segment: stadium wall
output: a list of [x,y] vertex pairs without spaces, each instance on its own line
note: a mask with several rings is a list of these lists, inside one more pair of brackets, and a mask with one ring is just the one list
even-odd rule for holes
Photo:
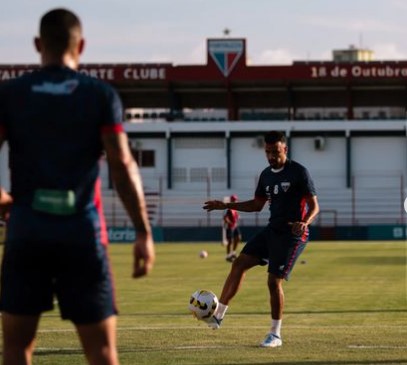
[[[345,226],[330,228],[329,229],[312,226],[310,230],[310,241],[336,241],[359,240],[384,240],[388,241],[395,240],[407,240],[407,228],[403,225],[381,225],[379,226],[363,226],[359,227],[351,226]],[[220,227],[153,227],[153,235],[156,243],[171,242],[222,242],[222,233]],[[109,241],[113,244],[121,244],[134,242],[136,235],[134,229],[130,227],[108,227]],[[242,227],[241,231],[245,242],[259,230],[259,227]],[[6,227],[0,224],[0,244],[4,243]]]
[[[337,241],[360,240],[370,240],[375,241],[384,240],[388,241],[395,240],[407,240],[407,227],[403,225],[375,225],[373,226],[340,226],[327,229],[325,228],[312,226],[310,229],[310,241]],[[222,242],[222,236],[221,227],[154,227],[153,230],[154,239],[156,243],[167,242]],[[129,227],[109,227],[109,240],[113,243],[126,243],[134,241],[135,237],[135,233],[133,229]],[[244,243],[257,232],[259,231],[260,227],[241,227]]]

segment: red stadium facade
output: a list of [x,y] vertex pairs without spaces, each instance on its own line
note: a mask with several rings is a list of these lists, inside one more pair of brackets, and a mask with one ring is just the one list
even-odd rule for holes
[[[210,108],[227,110],[226,119],[231,121],[243,119],[242,110],[270,110],[269,117],[277,119],[299,120],[304,119],[304,114],[300,111],[308,108],[338,108],[342,111],[336,114],[336,118],[349,120],[360,119],[354,111],[358,108],[380,107],[385,108],[399,108],[398,117],[404,117],[403,111],[407,104],[407,61],[380,61],[347,63],[325,62],[295,62],[291,65],[277,66],[251,66],[246,63],[246,39],[226,39],[207,39],[207,62],[203,65],[141,64],[83,64],[80,68],[80,72],[105,80],[117,88],[122,98],[125,108],[156,108],[168,110],[167,120],[177,119],[184,109]],[[35,69],[37,65],[1,65],[0,70],[0,82]],[[272,113],[274,108],[278,113]]]

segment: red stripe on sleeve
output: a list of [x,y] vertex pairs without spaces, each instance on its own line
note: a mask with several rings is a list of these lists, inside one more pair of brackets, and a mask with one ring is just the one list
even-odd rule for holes
[[102,199],[101,186],[101,181],[99,177],[96,181],[95,186],[94,203],[98,212],[100,223],[100,230],[101,228],[100,236],[101,242],[104,246],[108,245],[109,240],[108,239],[108,235],[106,223],[103,211]]
[[124,131],[123,125],[121,124],[117,124],[113,125],[106,125],[102,126],[101,130],[102,134],[109,133],[119,133]]

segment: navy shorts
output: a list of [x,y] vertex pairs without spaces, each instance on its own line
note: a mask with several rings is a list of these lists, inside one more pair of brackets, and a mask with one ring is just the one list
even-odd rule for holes
[[308,235],[300,236],[293,235],[289,229],[283,230],[276,230],[269,225],[264,228],[246,243],[241,252],[248,255],[258,257],[260,260],[260,265],[268,265],[268,272],[275,275],[280,278],[288,279],[296,261],[304,249],[308,239]]
[[38,315],[43,312],[53,309],[54,297],[57,297],[62,319],[68,319],[77,324],[95,323],[117,313],[111,273],[105,245],[100,243],[100,221],[96,211],[90,210],[82,214],[66,217],[56,217],[33,211],[25,207],[13,207],[8,226],[2,264],[1,275],[0,310],[17,315]]

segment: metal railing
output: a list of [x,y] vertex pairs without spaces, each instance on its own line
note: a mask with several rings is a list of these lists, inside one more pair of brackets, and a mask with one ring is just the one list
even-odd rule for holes
[[[405,224],[407,215],[404,209],[404,200],[407,195],[407,189],[404,185],[404,179],[402,175],[392,179],[394,183],[386,186],[380,182],[389,177],[379,176],[355,175],[352,179],[352,188],[327,187],[319,189],[318,196],[321,212],[314,224],[318,226],[335,226],[339,225],[354,226],[374,224]],[[185,189],[164,189],[162,182],[166,177],[159,177],[156,182],[155,189],[150,180],[145,189],[148,209],[151,222],[154,226],[189,226],[204,227],[220,225],[222,212],[218,211],[207,213],[202,208],[204,202],[209,199],[221,199],[235,193],[243,200],[251,199],[253,195],[256,177],[251,178],[252,183],[250,187],[231,190],[221,189],[207,181]],[[121,226],[130,226],[131,223],[121,203],[113,190],[104,190],[104,203],[105,213],[108,225]],[[267,223],[268,217],[268,210],[266,205],[261,213],[247,213],[241,212],[241,225],[252,226],[261,226]],[[362,182],[369,179],[370,186]],[[377,185],[372,183],[372,178],[376,179]]]

